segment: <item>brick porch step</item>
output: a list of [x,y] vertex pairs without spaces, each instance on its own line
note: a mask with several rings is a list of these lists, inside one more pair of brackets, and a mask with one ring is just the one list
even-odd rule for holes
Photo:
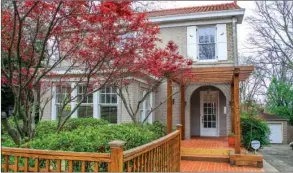
[[212,156],[229,156],[229,154],[231,150],[230,148],[219,148],[215,149],[207,148],[181,148],[181,153],[184,155],[194,155],[207,156],[205,155]]
[[230,149],[228,148],[219,148],[215,149],[207,148],[181,148],[181,160],[185,160],[200,161],[220,162],[225,163],[229,163],[229,157]]
[[200,161],[213,162],[228,163],[229,163],[230,159],[229,160],[229,156],[207,156],[191,155],[181,155],[181,160],[196,161]]

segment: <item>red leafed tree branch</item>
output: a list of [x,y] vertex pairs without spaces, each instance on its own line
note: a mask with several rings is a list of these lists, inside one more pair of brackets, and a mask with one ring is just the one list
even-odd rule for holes
[[[156,48],[156,44],[160,41],[156,35],[159,31],[158,27],[150,22],[145,13],[137,13],[131,10],[131,2],[112,2],[108,1],[98,4],[91,1],[14,1],[2,6],[2,56],[1,75],[2,85],[8,86],[12,91],[15,98],[12,117],[14,126],[7,118],[2,121],[15,143],[20,144],[34,138],[36,131],[36,120],[43,116],[44,107],[52,97],[43,99],[46,94],[51,91],[52,86],[62,85],[74,82],[74,86],[69,87],[69,93],[62,102],[57,114],[61,115],[71,101],[75,101],[76,105],[71,109],[70,113],[65,116],[58,116],[58,124],[57,131],[60,131],[66,122],[78,108],[86,97],[106,86],[114,86],[125,87],[129,78],[151,76],[156,82],[168,77],[175,77],[182,72],[182,68],[188,69],[190,62],[178,54],[176,45],[170,42],[165,49]],[[82,95],[74,97],[72,93],[80,84],[86,87]],[[150,82],[149,86],[157,86]]]

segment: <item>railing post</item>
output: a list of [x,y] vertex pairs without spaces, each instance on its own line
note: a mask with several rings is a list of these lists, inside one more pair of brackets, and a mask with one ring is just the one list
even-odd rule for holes
[[179,145],[179,156],[177,164],[179,164],[177,166],[177,170],[175,171],[180,172],[181,163],[180,165],[181,161],[181,143],[182,135],[181,137],[182,133],[182,125],[181,124],[177,124],[176,127],[178,131],[179,129],[180,134],[179,132],[179,141],[178,139]]
[[109,145],[111,149],[111,159],[110,168],[110,172],[123,172],[123,147],[125,143],[124,141],[119,140],[115,140],[111,142],[109,142]]

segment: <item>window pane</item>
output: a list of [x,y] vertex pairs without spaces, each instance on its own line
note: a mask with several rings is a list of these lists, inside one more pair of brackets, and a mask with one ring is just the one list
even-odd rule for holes
[[117,94],[111,94],[112,99],[112,103],[117,103]]
[[199,37],[198,35],[199,51],[199,59],[202,60],[215,59],[215,39],[216,29],[213,27],[209,27],[211,28],[199,28],[198,31]]
[[216,128],[216,122],[212,122],[212,127],[215,128]]
[[100,111],[101,109],[101,118],[110,122],[111,123],[117,123],[117,106],[101,106]]
[[211,44],[205,44],[199,45],[199,59],[204,60],[215,59],[215,44],[213,43]]
[[88,118],[93,117],[93,106],[80,106],[78,109],[78,117],[81,118]]
[[99,98],[100,97],[99,103],[100,102],[101,103],[105,103],[105,94],[100,94]]
[[88,97],[88,103],[93,103],[93,94],[90,94]]
[[209,27],[211,28],[200,28],[198,29],[199,39],[199,43],[215,43],[215,39],[216,29],[213,27]]
[[65,106],[65,107],[62,111],[61,109],[61,105],[56,105],[57,111],[57,116],[58,118],[61,114],[62,117],[68,116],[71,111],[71,110],[70,106]]
[[106,94],[106,103],[111,103],[111,95],[110,94]]

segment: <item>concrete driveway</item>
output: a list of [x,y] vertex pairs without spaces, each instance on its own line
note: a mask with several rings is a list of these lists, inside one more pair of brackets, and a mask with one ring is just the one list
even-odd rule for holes
[[288,144],[284,145],[274,145],[268,146],[264,148],[260,151],[263,155],[265,160],[271,165],[281,172],[292,172],[293,170],[293,150],[290,148]]

